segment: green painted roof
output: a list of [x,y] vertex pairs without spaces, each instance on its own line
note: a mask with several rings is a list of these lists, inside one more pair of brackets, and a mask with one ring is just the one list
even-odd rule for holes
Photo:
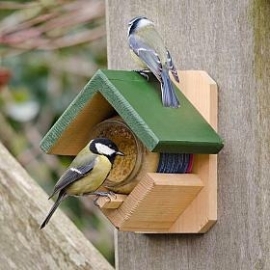
[[[140,75],[135,72],[131,71],[99,70],[75,99],[44,138],[41,144],[41,148],[48,153],[55,143],[61,143],[61,133],[65,131],[75,121],[78,116],[90,102],[98,92],[122,118],[147,148],[151,151],[159,152],[214,153],[218,153],[223,146],[222,140],[215,131],[181,92],[176,87],[176,91],[181,104],[181,108],[168,108],[162,106],[160,89],[160,85],[156,80],[152,79],[148,81]],[[96,117],[99,113],[99,107],[95,106],[87,118]],[[76,128],[78,136],[82,127],[78,126]],[[85,125],[89,125],[86,121]],[[91,127],[89,126],[89,132]]]

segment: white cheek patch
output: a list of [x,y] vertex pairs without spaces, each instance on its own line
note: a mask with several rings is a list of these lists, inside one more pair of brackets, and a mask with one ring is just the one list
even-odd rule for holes
[[96,143],[96,145],[95,146],[98,152],[99,153],[104,155],[111,156],[114,152],[115,154],[115,150],[112,149],[105,145],[100,143]]
[[153,22],[147,19],[144,19],[140,20],[137,27],[144,27],[149,25],[153,25]]

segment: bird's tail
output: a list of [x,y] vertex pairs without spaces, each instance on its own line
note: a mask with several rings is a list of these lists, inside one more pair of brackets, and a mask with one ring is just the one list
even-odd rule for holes
[[61,192],[60,192],[57,199],[54,204],[50,210],[48,214],[41,225],[40,224],[40,229],[43,229],[49,221],[56,210],[62,201],[65,199],[67,195],[65,193]]
[[173,107],[175,108],[180,107],[180,104],[175,92],[174,88],[169,76],[168,71],[167,69],[163,68],[161,74],[161,84],[162,100],[163,106],[168,107]]

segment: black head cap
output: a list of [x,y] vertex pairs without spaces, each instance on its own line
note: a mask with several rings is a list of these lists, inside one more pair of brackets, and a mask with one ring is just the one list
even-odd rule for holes
[[129,35],[134,32],[138,25],[140,21],[144,19],[149,20],[146,17],[142,16],[137,16],[130,20],[128,26],[129,26],[128,29],[128,35]]
[[119,151],[117,146],[114,142],[109,139],[105,138],[96,138],[91,141],[89,145],[89,148],[91,152],[96,154],[103,155],[109,158],[111,162],[113,161],[117,154],[118,155],[124,155],[123,153]]

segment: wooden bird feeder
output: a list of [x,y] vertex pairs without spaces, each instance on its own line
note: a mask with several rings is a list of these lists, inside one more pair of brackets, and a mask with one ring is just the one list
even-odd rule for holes
[[[101,196],[97,202],[101,210],[118,230],[151,233],[204,233],[217,221],[217,154],[223,146],[222,141],[216,132],[217,126],[217,85],[205,71],[179,71],[180,84],[176,84],[176,89],[181,105],[180,109],[162,107],[160,92],[160,84],[155,80],[147,81],[137,73],[131,71],[99,70],[74,100],[41,142],[41,148],[47,153],[61,155],[75,155],[93,138],[102,136],[112,139],[126,156],[117,158],[113,169],[104,185],[117,194],[110,199]],[[171,170],[162,172],[162,168],[164,162],[169,166],[176,163],[176,171]],[[179,171],[179,163],[184,164],[185,170],[190,173],[174,173]],[[186,156],[190,162],[185,163]],[[170,159],[164,160],[165,155]]]

